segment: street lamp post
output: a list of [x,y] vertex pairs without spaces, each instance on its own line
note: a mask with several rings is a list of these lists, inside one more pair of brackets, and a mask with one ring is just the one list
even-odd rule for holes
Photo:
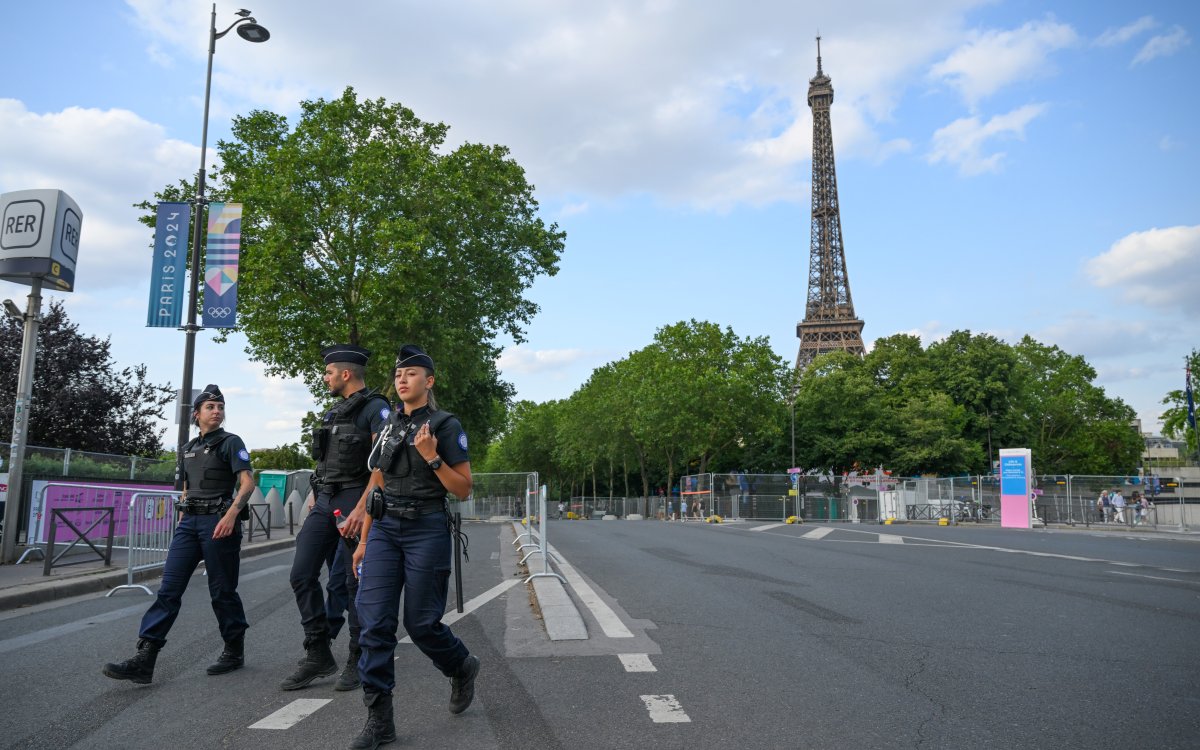
[[[197,324],[197,300],[199,289],[200,247],[203,234],[203,207],[208,204],[205,196],[206,178],[206,153],[213,60],[217,40],[236,28],[238,36],[250,42],[259,43],[267,41],[270,37],[269,31],[257,23],[248,10],[239,10],[236,14],[240,17],[222,32],[216,30],[216,5],[212,5],[204,103],[200,162],[193,205],[193,232],[191,252],[191,271],[187,312],[187,322],[183,329],[185,333],[184,367],[178,409],[178,439],[177,460],[190,436],[190,422],[188,410],[192,390],[196,333],[203,328]],[[177,489],[181,488],[182,478],[181,473],[176,480]]]

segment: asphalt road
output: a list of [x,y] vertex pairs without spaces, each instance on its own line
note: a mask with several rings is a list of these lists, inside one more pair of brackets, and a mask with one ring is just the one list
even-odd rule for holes
[[[618,522],[553,522],[550,534],[590,633],[588,641],[548,642],[516,570],[509,525],[470,524],[472,559],[464,568],[469,613],[451,626],[483,661],[475,705],[458,717],[447,713],[448,683],[411,644],[398,647],[396,708],[400,746],[427,748],[1103,748],[1200,746],[1200,540],[1080,531],[1018,532],[972,528]],[[301,654],[302,635],[287,577],[291,551],[245,561],[240,589],[252,627],[247,637],[247,668],[213,678],[203,672],[221,649],[202,579],[193,582],[150,687],[103,678],[100,666],[133,653],[138,621],[150,598],[140,594],[84,598],[0,614],[0,658],[7,679],[0,710],[0,746],[27,748],[345,748],[365,720],[359,693],[335,693],[330,677],[296,693],[277,689]],[[312,713],[277,729],[250,728],[278,712],[303,708]]]

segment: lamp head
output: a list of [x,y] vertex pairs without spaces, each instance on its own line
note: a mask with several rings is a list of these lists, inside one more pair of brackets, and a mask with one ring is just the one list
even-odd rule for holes
[[266,42],[270,37],[270,32],[264,27],[256,23],[253,18],[248,18],[246,23],[239,24],[236,29],[239,36],[249,42],[258,43]]
[[246,18],[251,16],[251,11],[246,9],[240,9],[235,14],[241,17]]

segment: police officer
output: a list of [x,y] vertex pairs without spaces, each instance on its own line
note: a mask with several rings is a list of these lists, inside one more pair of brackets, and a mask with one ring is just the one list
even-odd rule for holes
[[338,691],[358,689],[359,625],[354,603],[358,582],[349,570],[350,554],[335,555],[343,540],[338,531],[334,510],[340,511],[343,519],[356,507],[370,476],[367,461],[372,443],[391,411],[389,401],[364,385],[365,368],[371,353],[366,349],[351,345],[333,345],[322,350],[325,367],[323,379],[331,394],[341,399],[325,416],[313,434],[313,456],[317,464],[312,480],[313,504],[298,535],[290,580],[301,617],[305,654],[296,671],[281,683],[282,690],[296,690],[307,686],[317,678],[331,675],[339,669],[330,647],[332,630],[319,579],[321,569],[331,558],[341,566],[330,566],[330,581],[340,578],[345,582],[348,596],[349,656],[335,686]]
[[208,385],[193,403],[193,423],[199,427],[200,435],[181,448],[184,490],[178,505],[179,518],[167,555],[162,581],[156,600],[142,618],[136,655],[123,662],[105,664],[102,673],[111,678],[142,684],[151,682],[158,652],[165,644],[167,635],[179,613],[182,596],[199,561],[204,560],[211,602],[225,646],[217,661],[206,669],[209,675],[219,675],[244,666],[244,633],[248,626],[237,589],[240,564],[241,521],[248,517],[248,501],[254,487],[250,456],[241,438],[224,430],[225,399],[217,385]]
[[353,534],[361,521],[363,542],[354,553],[355,563],[362,562],[357,603],[363,651],[359,667],[369,719],[350,747],[371,750],[396,738],[392,700],[398,613],[402,590],[404,595],[403,624],[413,642],[451,682],[450,713],[459,714],[471,704],[480,662],[440,619],[446,607],[452,550],[451,528],[446,507],[447,491],[462,499],[469,495],[472,484],[466,436],[457,418],[438,409],[431,389],[434,384],[434,362],[417,346],[405,345],[399,350],[393,382],[403,408],[396,406],[372,454],[377,461],[366,494],[342,533]]

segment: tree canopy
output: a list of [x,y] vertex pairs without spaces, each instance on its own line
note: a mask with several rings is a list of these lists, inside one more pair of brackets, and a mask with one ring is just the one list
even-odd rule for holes
[[[81,334],[60,301],[52,300],[43,316],[37,338],[37,354],[27,440],[29,445],[104,453],[158,458],[161,451],[161,441],[166,429],[157,427],[166,406],[174,402],[175,394],[169,384],[160,386],[148,382],[145,364],[116,370],[110,351],[111,341]],[[0,323],[0,440],[10,442],[23,336],[23,322],[5,317]]]
[[[521,168],[503,146],[470,143],[446,150],[447,125],[422,121],[409,109],[382,99],[362,100],[348,87],[339,98],[301,102],[301,115],[293,128],[283,116],[262,110],[233,118],[232,139],[220,141],[211,198],[244,203],[239,280],[239,329],[248,337],[248,353],[274,374],[303,377],[317,397],[324,397],[319,351],[330,343],[353,343],[373,350],[367,383],[389,392],[395,352],[402,343],[418,343],[430,353],[438,367],[436,389],[441,403],[459,415],[475,443],[484,444],[499,423],[513,390],[496,371],[497,336],[504,335],[519,343],[538,306],[524,296],[537,276],[556,274],[566,235],[537,217],[538,204]],[[192,187],[183,181],[156,194],[159,200],[189,199]]]

